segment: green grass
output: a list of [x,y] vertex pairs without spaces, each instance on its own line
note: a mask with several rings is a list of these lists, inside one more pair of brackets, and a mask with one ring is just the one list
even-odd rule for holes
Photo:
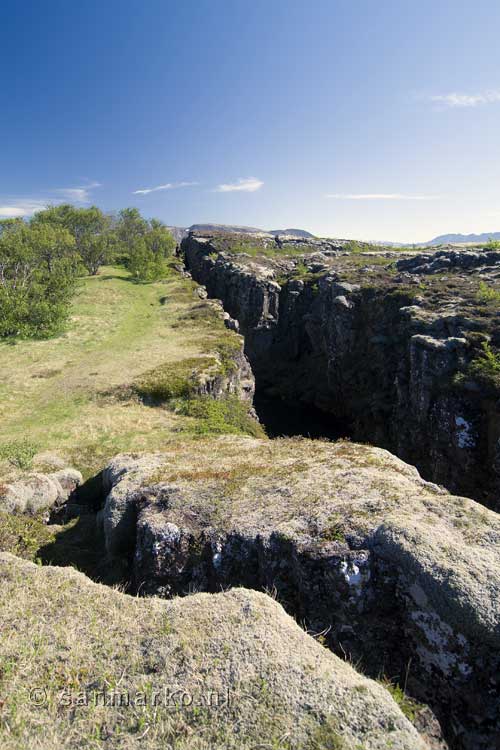
[[202,397],[186,400],[180,407],[181,413],[196,419],[187,429],[197,435],[201,436],[223,434],[251,435],[255,437],[265,437],[265,432],[259,423],[248,415],[247,406],[235,396],[230,396],[216,401],[208,397]]
[[[318,246],[299,243],[285,244],[280,248],[273,240],[259,241],[252,237],[246,238],[227,236],[216,238],[212,240],[212,245],[219,251],[225,251],[234,254],[245,254],[253,258],[259,257],[287,257],[307,255],[307,254],[317,252]],[[215,260],[218,254],[211,253],[210,257]]]
[[192,357],[176,362],[163,364],[141,376],[134,385],[135,390],[141,398],[150,400],[157,403],[164,403],[176,398],[189,398],[195,394],[198,381],[197,375],[210,369],[217,369],[217,360],[209,357]]
[[147,284],[135,284],[126,270],[120,267],[104,267],[98,276],[84,278],[77,291],[68,328],[61,336],[45,340],[26,340],[0,343],[0,447],[0,477],[9,478],[28,465],[30,457],[16,451],[25,440],[38,448],[33,467],[47,464],[48,453],[80,469],[87,477],[99,471],[109,458],[121,451],[159,450],[189,426],[193,419],[161,407],[153,408],[139,397],[133,386],[149,379],[149,387],[154,390],[152,373],[163,375],[185,367],[186,361],[206,360],[217,351],[222,359],[221,367],[229,367],[230,351],[236,351],[235,334],[226,330],[221,320],[211,312],[198,317],[199,298],[194,294],[195,284],[173,272],[165,281]]
[[422,705],[408,696],[399,684],[391,682],[388,678],[385,677],[380,681],[384,688],[388,690],[395,702],[409,721],[414,722]]
[[38,557],[38,552],[41,547],[54,541],[55,535],[54,526],[48,526],[45,522],[43,515],[39,516],[19,515],[5,513],[0,515],[0,550],[9,552],[17,556],[34,562]]

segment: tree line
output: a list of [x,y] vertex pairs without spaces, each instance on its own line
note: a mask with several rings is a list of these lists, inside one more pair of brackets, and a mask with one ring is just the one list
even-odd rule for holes
[[49,207],[33,216],[29,222],[19,219],[0,220],[0,337],[50,336],[60,331],[68,317],[72,297],[79,276],[96,275],[103,264],[116,263],[126,265],[136,282],[151,282],[165,277],[168,271],[167,262],[175,248],[175,240],[166,226],[157,219],[146,220],[135,207],[123,209],[116,215],[105,214],[98,207],[78,208],[68,204]]

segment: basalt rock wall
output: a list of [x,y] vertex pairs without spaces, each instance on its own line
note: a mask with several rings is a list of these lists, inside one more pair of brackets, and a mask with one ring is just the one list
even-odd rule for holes
[[465,372],[471,357],[469,334],[477,333],[477,323],[456,310],[429,309],[420,305],[418,295],[401,284],[401,289],[348,283],[337,273],[313,274],[303,280],[283,277],[256,262],[244,263],[236,255],[215,252],[209,238],[190,236],[181,243],[186,265],[195,280],[206,287],[209,296],[219,298],[245,338],[245,350],[255,375],[258,390],[288,401],[310,404],[346,423],[350,437],[386,448],[415,466],[427,478],[497,509],[500,492],[500,409],[498,401],[475,383],[460,384],[460,374]]

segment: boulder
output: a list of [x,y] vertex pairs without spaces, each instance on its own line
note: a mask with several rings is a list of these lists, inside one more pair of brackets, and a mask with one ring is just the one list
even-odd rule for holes
[[66,503],[70,496],[83,481],[82,473],[72,468],[65,468],[49,474],[38,473],[34,472],[13,482],[0,485],[0,512],[19,513],[28,513],[33,514],[58,507]]

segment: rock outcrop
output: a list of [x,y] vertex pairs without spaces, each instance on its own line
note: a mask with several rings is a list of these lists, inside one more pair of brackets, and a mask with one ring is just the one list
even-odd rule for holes
[[38,473],[34,472],[15,481],[0,485],[0,512],[19,513],[28,513],[33,514],[43,511],[55,511],[67,502],[71,495],[83,481],[81,473],[73,468],[65,468],[49,474]]
[[435,274],[452,270],[491,269],[500,275],[500,251],[446,250],[441,250],[430,255],[426,253],[403,259],[397,262],[398,270],[421,274]]
[[211,596],[203,594],[167,602],[156,599],[134,598],[94,583],[73,569],[43,568],[0,553],[0,623],[9,637],[0,639],[0,662],[8,667],[8,690],[0,683],[0,740],[3,750],[95,747],[102,744],[109,748],[151,748],[253,750],[258,747],[285,747],[291,750],[316,750],[322,748],[386,750],[430,750],[381,684],[366,679],[300,629],[279,604],[263,594],[240,589]]
[[[489,266],[491,279],[500,271],[499,253],[440,253],[399,260],[396,267],[375,265],[373,256],[350,256],[315,252],[298,259],[232,253],[227,240],[221,252],[218,239],[190,235],[182,244],[186,264],[196,281],[206,286],[209,296],[219,298],[245,338],[245,350],[255,375],[258,390],[290,402],[315,406],[344,425],[344,434],[382,446],[414,465],[429,479],[497,508],[500,495],[500,386],[490,387],[471,373],[471,363],[484,364],[482,343],[490,341],[497,349],[500,345],[500,320],[494,302],[485,307],[478,296],[477,262]],[[447,267],[451,273],[449,279],[426,274]]]
[[342,441],[334,444],[319,441],[224,439],[198,442],[194,456],[192,444],[163,454],[117,457],[104,471],[104,483],[109,491],[101,516],[109,557],[122,556],[129,558],[133,590],[143,594],[169,596],[200,590],[214,591],[237,585],[273,592],[290,612],[315,633],[322,632],[334,650],[350,657],[371,675],[397,675],[417,698],[433,707],[455,748],[490,749],[500,732],[498,709],[499,694],[500,612],[500,521],[497,514],[468,499],[454,496],[420,478],[418,471],[383,450]]

